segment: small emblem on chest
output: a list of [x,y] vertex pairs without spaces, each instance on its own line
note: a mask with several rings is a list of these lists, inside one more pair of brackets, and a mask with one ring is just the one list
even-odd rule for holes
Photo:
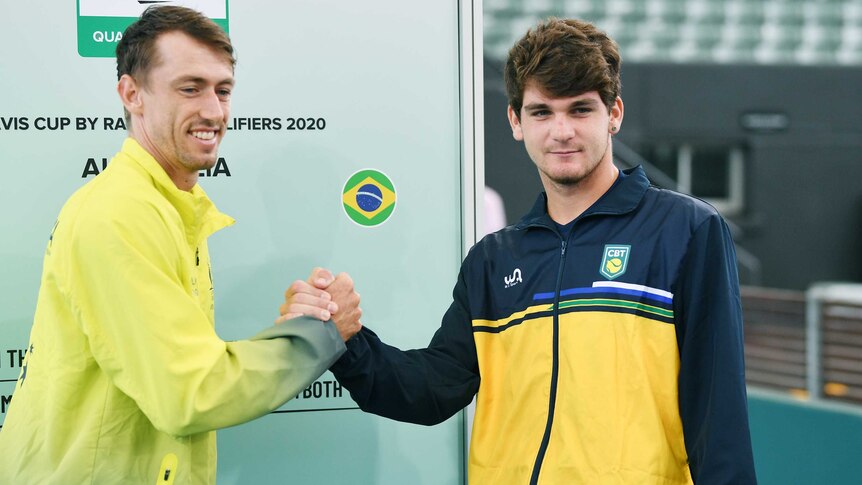
[[601,275],[608,279],[614,279],[624,274],[626,271],[630,256],[631,248],[629,245],[605,245],[599,271]]
[[516,268],[511,275],[504,277],[505,287],[503,288],[509,288],[523,281],[522,279],[521,270],[518,268]]

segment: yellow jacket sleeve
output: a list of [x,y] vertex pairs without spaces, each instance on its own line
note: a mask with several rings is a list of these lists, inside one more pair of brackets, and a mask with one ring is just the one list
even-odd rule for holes
[[146,201],[126,199],[128,207],[89,211],[76,219],[71,238],[65,285],[76,320],[87,338],[92,356],[114,385],[134,401],[157,429],[174,436],[183,436],[242,423],[273,410],[294,396],[326,370],[345,349],[333,324],[308,320],[292,321],[265,335],[263,339],[226,342],[217,336],[210,318],[196,297],[190,283],[195,265],[187,260],[196,257],[194,248],[190,249],[181,221],[165,221],[177,215],[148,206]]

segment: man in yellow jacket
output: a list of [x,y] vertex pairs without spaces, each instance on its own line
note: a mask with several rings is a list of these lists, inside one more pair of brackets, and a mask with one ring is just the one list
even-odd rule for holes
[[[199,13],[182,7],[149,8],[126,32],[117,48],[118,92],[126,111],[130,135],[105,171],[74,194],[60,212],[45,253],[42,280],[28,352],[0,438],[0,484],[215,484],[216,454],[214,430],[246,422],[276,409],[324,372],[345,350],[343,342],[359,330],[357,300],[349,277],[336,278],[341,287],[295,299],[279,323],[246,341],[224,342],[214,332],[213,293],[206,237],[234,222],[218,211],[197,183],[198,172],[214,166],[229,114],[234,62],[232,44],[222,29]],[[334,294],[350,302],[338,308],[330,301]],[[284,319],[303,314],[329,321],[323,324],[309,318]]]

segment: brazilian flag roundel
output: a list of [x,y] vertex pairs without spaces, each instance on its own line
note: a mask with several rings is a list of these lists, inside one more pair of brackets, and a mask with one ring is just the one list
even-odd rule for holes
[[345,183],[342,196],[343,208],[348,217],[354,222],[362,226],[370,227],[379,225],[386,221],[394,211],[396,203],[396,191],[391,181],[386,175],[379,171],[371,169],[364,169],[353,174]]

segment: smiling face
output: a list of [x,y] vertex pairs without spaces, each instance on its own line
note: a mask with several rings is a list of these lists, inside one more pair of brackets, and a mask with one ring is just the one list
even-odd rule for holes
[[597,92],[593,91],[570,97],[553,97],[546,94],[533,83],[529,83],[525,86],[521,111],[518,115],[510,105],[508,115],[514,138],[525,143],[526,150],[537,167],[545,189],[550,192],[554,187],[561,188],[589,184],[598,169],[612,169],[611,134],[617,131],[622,120],[623,110],[622,100],[618,97],[610,110],[604,105]]
[[155,63],[144,79],[137,80],[126,74],[121,77],[118,90],[126,108],[131,114],[130,136],[138,142],[154,157],[180,189],[190,190],[197,181],[199,171],[212,167],[216,163],[218,146],[225,134],[230,111],[230,98],[234,83],[232,64],[225,55],[181,32],[175,31],[162,34],[156,39]]

